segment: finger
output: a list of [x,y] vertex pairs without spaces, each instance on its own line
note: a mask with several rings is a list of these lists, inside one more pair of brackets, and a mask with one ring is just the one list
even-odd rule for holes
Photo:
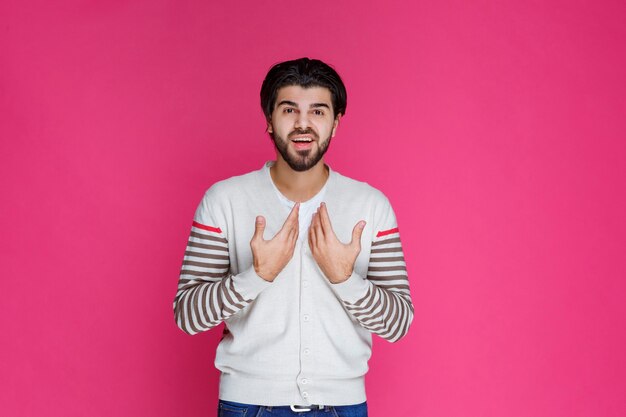
[[297,207],[296,209],[295,207],[295,212],[294,216],[291,221],[292,222],[291,226],[293,237],[297,240],[299,233],[300,224],[299,219],[299,213],[300,203],[296,203]]
[[298,238],[299,234],[299,222],[297,222],[290,232],[290,238],[292,241],[292,246],[295,246],[295,244]]
[[297,226],[298,222],[299,211],[300,203],[296,203],[285,221],[281,230],[285,229],[286,231],[290,231],[295,227]]
[[320,219],[320,210],[317,210],[314,214],[312,220],[312,226],[314,229],[316,236],[317,240],[323,239],[324,235]]
[[263,240],[263,235],[266,223],[265,220],[266,219],[262,216],[258,216],[256,217],[255,226],[255,231],[252,240],[254,240],[258,239]]
[[350,243],[350,245],[356,245],[356,247],[360,248],[361,237],[365,226],[366,222],[362,220],[357,223],[353,229],[352,235],[352,239]]
[[297,219],[299,208],[299,203],[295,203],[288,216],[280,229],[273,238],[280,236],[284,239],[289,239],[294,229],[294,218],[297,225]]
[[332,226],[328,213],[327,208],[325,203],[322,203],[319,211],[320,213],[320,221],[322,230],[325,236],[329,235],[333,231]]
[[309,227],[308,234],[308,238],[309,248],[310,248],[313,253],[314,251],[315,245],[315,241],[314,232],[313,228]]
[[309,245],[312,250],[317,247],[317,229],[315,225],[317,214],[317,212],[313,214],[313,215],[310,227],[308,232],[309,236]]

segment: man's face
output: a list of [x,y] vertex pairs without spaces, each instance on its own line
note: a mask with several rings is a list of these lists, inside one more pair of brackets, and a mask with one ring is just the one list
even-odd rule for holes
[[305,171],[316,165],[322,158],[335,134],[340,117],[334,118],[333,113],[331,94],[329,89],[322,87],[303,88],[299,86],[286,86],[278,90],[274,109],[268,124],[268,130],[280,155],[294,171]]

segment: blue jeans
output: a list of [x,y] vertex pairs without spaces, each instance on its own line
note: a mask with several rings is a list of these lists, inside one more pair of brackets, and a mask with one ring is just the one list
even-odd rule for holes
[[367,417],[367,402],[355,405],[337,406],[325,406],[323,410],[317,409],[312,409],[306,412],[295,412],[291,410],[290,406],[262,406],[219,400],[218,407],[218,417],[309,417]]

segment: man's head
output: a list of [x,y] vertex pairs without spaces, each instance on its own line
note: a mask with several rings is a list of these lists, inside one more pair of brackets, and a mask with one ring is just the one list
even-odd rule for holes
[[270,69],[261,87],[261,105],[267,121],[267,129],[279,153],[292,169],[299,171],[308,170],[319,162],[328,148],[331,139],[334,135],[340,118],[345,113],[347,97],[345,87],[336,71],[322,61],[303,58],[277,64]]
[[296,85],[304,88],[315,87],[322,87],[326,88],[330,91],[332,99],[334,117],[345,114],[347,102],[347,95],[345,87],[340,77],[336,71],[328,65],[319,60],[306,58],[302,58],[294,60],[282,62],[275,65],[270,69],[263,82],[260,93],[261,101],[261,106],[267,121],[270,121],[272,111],[276,103],[276,96],[279,89],[286,86]]

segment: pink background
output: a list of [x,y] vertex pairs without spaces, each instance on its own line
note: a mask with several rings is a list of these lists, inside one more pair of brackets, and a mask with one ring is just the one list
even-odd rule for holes
[[312,2],[120,1],[0,2],[0,184],[1,196],[0,409],[4,416],[214,416],[218,375],[213,363],[219,330],[189,338],[173,325],[172,300],[193,213],[205,189],[215,181],[255,169],[274,156],[257,99],[261,80],[272,63],[302,56],[318,57],[334,65],[345,79],[349,93],[348,108],[327,159],[335,170],[378,187],[389,196],[398,215],[417,315],[408,336],[395,345],[376,338],[367,387],[372,417],[390,416],[626,416],[626,220],[626,30],[624,1],[320,1]]

